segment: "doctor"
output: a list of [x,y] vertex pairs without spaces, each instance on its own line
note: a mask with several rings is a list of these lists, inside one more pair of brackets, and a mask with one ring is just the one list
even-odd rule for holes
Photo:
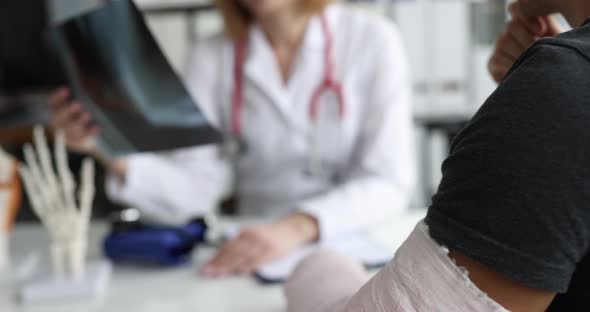
[[[202,269],[203,275],[214,276],[252,272],[257,266],[285,255],[306,244],[369,228],[389,216],[402,213],[409,203],[414,179],[413,145],[408,65],[399,34],[391,24],[380,18],[330,4],[331,0],[218,0],[217,4],[225,21],[225,34],[219,34],[196,44],[186,71],[186,84],[210,120],[227,135],[227,143],[222,146],[186,149],[163,154],[139,154],[107,163],[111,176],[107,182],[107,191],[112,199],[140,208],[144,214],[164,223],[182,223],[195,216],[209,212],[218,205],[226,190],[226,171],[233,173],[240,214],[258,216],[267,222],[244,230],[238,237],[225,243],[214,258]],[[63,89],[52,95],[53,127],[66,129],[70,149],[91,154],[96,152],[95,138],[99,130],[92,122],[92,118],[70,95],[69,90]]]

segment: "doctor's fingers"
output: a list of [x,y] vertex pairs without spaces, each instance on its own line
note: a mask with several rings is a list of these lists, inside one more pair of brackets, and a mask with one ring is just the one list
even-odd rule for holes
[[222,260],[220,261],[221,275],[234,274],[249,274],[254,272],[258,266],[262,264],[265,258],[271,253],[271,249],[268,245],[261,241],[245,237],[242,237],[233,242],[227,253],[222,256]]
[[57,113],[52,120],[52,129],[56,131],[60,129],[64,131],[68,145],[80,140],[97,135],[98,129],[94,124],[91,114],[83,110],[79,104],[77,105],[73,105]]
[[69,103],[69,99],[71,95],[71,93],[69,89],[65,87],[61,87],[51,94],[48,99],[49,106],[51,110],[55,112],[61,108]]
[[51,126],[54,130],[59,129],[65,129],[69,125],[73,123],[77,118],[85,112],[82,107],[80,103],[75,101],[69,103],[54,111],[51,120]]
[[94,122],[94,121],[89,113],[83,113],[73,120],[71,124],[65,128],[66,142],[71,145],[71,144],[75,144],[79,141],[87,138],[96,136],[98,134],[99,130],[98,126]]
[[236,264],[235,272],[241,274],[250,274],[255,272],[258,267],[265,263],[266,260],[268,259],[272,252],[272,249],[268,246],[264,244],[258,243],[254,243],[247,247],[247,250],[244,250],[243,256],[240,262]]
[[233,273],[237,264],[241,262],[243,255],[239,251],[246,248],[244,241],[238,238],[225,242],[214,257],[205,265],[202,271],[205,276],[210,276],[215,277],[227,275]]

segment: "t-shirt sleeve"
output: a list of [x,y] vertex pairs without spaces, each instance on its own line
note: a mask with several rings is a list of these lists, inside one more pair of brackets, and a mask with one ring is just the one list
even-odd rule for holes
[[443,164],[443,178],[426,219],[432,237],[440,243],[469,257],[514,280],[530,287],[555,292],[566,292],[576,266],[588,251],[590,232],[590,80],[583,78],[590,73],[590,65],[583,56],[571,48],[549,44],[538,44],[527,51],[504,81],[485,103],[470,123],[453,142],[451,154]]

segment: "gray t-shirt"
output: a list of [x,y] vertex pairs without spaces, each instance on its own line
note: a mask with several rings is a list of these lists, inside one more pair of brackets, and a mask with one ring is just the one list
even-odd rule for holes
[[451,154],[443,165],[443,178],[426,220],[433,238],[442,244],[460,252],[502,274],[529,287],[560,293],[549,311],[590,311],[590,258],[588,254],[590,243],[590,26],[587,22],[583,27],[553,38],[544,39],[530,47],[514,66],[509,74],[468,125],[453,142]]

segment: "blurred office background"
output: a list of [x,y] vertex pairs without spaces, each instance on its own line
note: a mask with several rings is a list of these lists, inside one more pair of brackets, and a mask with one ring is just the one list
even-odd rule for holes
[[[369,0],[363,1],[345,1],[347,5],[353,6],[389,17],[399,25],[410,57],[414,90],[414,112],[416,128],[416,145],[420,178],[413,207],[426,207],[440,179],[440,166],[448,151],[449,142],[466,123],[496,86],[488,74],[486,64],[496,37],[502,30],[506,20],[506,0]],[[46,91],[64,80],[51,62],[35,55],[44,50],[28,48],[26,56],[31,62],[23,62],[23,52],[18,50],[18,45],[26,46],[12,26],[6,24],[19,21],[15,19],[0,21],[0,143],[17,152],[22,142],[27,140],[29,125],[47,119],[44,97]],[[220,18],[209,0],[135,0],[147,18],[149,26],[175,69],[180,72],[185,64],[190,46],[198,39],[219,31],[222,27]],[[22,10],[31,10],[26,20],[19,19],[24,23],[56,23],[100,4],[103,0],[48,0],[43,12],[34,8],[29,1],[20,5]],[[14,1],[5,1],[0,6],[16,5]],[[21,80],[13,78],[19,71],[24,74]],[[18,53],[17,58],[9,53]],[[31,0],[38,3],[44,0]],[[12,61],[11,57],[20,61]]]

